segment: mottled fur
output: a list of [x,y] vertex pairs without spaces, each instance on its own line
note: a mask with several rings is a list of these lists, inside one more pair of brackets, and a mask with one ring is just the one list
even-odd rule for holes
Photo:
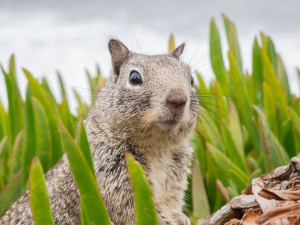
[[[127,171],[124,156],[124,152],[131,152],[141,164],[145,171],[152,190],[157,211],[160,217],[164,219],[169,225],[184,225],[191,224],[189,220],[182,212],[184,193],[187,184],[188,166],[187,166],[191,151],[189,144],[189,138],[195,126],[198,112],[198,103],[195,91],[191,84],[191,72],[189,66],[178,60],[185,45],[179,46],[172,54],[168,55],[147,56],[130,52],[123,44],[116,40],[110,40],[109,45],[113,66],[111,78],[100,92],[94,107],[85,122],[94,162],[100,192],[106,204],[110,216],[115,225],[132,225],[136,224],[134,205],[131,183]],[[52,209],[56,224],[80,224],[80,214],[78,193],[70,171],[66,155],[47,175],[47,187],[49,192]],[[29,205],[28,193],[17,201],[1,219],[0,224],[32,224],[32,217]],[[181,113],[174,113],[165,102],[172,90],[179,92],[186,96],[187,101]],[[143,79],[143,84],[134,86],[128,81],[132,70],[138,71]],[[165,124],[171,119],[177,123],[172,125]]]

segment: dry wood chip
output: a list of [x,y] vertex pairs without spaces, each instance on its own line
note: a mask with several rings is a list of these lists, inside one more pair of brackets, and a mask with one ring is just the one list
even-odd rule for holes
[[225,225],[240,225],[240,220],[238,219],[234,219],[236,218],[232,219],[224,224]]
[[[260,217],[256,222],[259,224],[266,224],[277,219],[292,217],[297,217],[299,218],[300,212],[300,204],[298,203],[295,204],[281,207],[277,207],[262,215]],[[298,220],[296,224],[299,222],[299,219]]]
[[234,209],[240,209],[253,208],[258,206],[258,203],[257,203],[254,195],[241,195],[233,198],[229,203],[230,207]]
[[244,214],[244,215],[241,221],[241,225],[257,225],[257,224],[256,220],[258,219],[262,212],[260,209],[253,209],[248,211]]

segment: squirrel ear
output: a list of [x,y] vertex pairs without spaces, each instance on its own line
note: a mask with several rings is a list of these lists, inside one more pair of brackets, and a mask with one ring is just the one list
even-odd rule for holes
[[108,44],[108,46],[111,56],[113,69],[114,74],[118,76],[120,72],[120,68],[124,61],[129,57],[130,53],[130,52],[126,46],[121,42],[120,41],[115,39],[111,39]]
[[185,43],[183,43],[175,49],[171,54],[174,58],[179,59],[181,55],[183,52],[185,45]]

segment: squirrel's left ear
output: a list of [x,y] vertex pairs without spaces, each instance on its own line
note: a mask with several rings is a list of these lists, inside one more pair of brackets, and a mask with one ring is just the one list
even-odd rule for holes
[[185,45],[185,43],[183,43],[177,47],[171,54],[174,58],[179,59],[181,55],[183,52]]

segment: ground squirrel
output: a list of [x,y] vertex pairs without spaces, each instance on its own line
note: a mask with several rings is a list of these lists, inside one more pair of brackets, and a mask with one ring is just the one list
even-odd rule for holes
[[[116,225],[132,225],[136,224],[133,196],[132,189],[124,157],[124,152],[131,152],[144,169],[148,180],[151,186],[155,204],[158,214],[168,225],[185,225],[190,224],[189,220],[182,212],[184,201],[184,191],[187,185],[187,176],[189,172],[187,164],[192,151],[189,141],[197,120],[198,108],[198,102],[190,67],[178,59],[185,48],[183,43],[170,54],[149,56],[131,52],[123,43],[113,38],[109,42],[109,49],[112,60],[112,70],[110,78],[98,95],[94,106],[85,122],[87,132],[93,157],[100,192],[104,200],[112,222]],[[78,193],[65,154],[62,159],[46,174],[46,178],[55,224],[80,224],[80,211]],[[32,224],[32,216],[29,204],[29,192],[26,193],[8,211],[0,220],[0,224]]]

